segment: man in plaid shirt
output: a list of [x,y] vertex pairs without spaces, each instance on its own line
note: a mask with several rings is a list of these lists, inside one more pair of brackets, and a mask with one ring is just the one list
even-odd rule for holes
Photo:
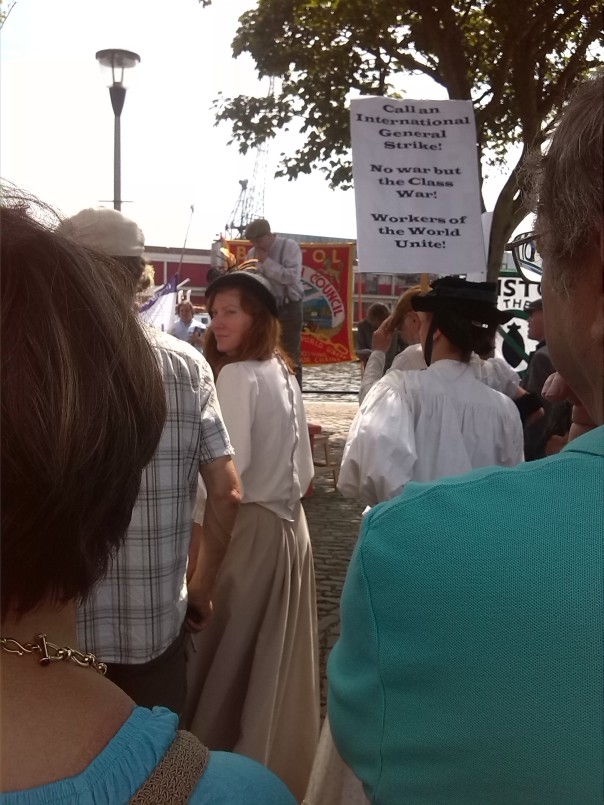
[[[163,705],[179,713],[186,695],[185,630],[198,631],[211,615],[211,595],[215,576],[226,551],[239,504],[239,484],[210,369],[204,358],[190,345],[156,329],[148,328],[148,336],[162,371],[168,407],[167,421],[156,454],[143,473],[141,486],[125,542],[116,555],[107,575],[79,609],[78,636],[81,648],[94,653],[109,664],[108,676],[141,706]],[[118,258],[130,276],[134,293],[143,263],[144,239],[139,227],[116,210],[86,209],[60,224],[59,231],[94,250]],[[208,493],[202,540],[191,544],[192,505],[200,472]]]

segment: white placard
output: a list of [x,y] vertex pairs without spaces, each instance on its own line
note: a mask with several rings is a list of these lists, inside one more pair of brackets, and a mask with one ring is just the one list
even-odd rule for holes
[[482,229],[474,112],[471,101],[400,100],[384,97],[370,97],[351,100],[351,130],[357,225],[357,251],[360,271],[391,273],[473,274],[473,279],[486,278],[486,263]]

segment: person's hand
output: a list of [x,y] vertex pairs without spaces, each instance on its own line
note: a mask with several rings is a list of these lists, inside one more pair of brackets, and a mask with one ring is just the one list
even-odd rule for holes
[[200,334],[192,333],[189,338],[189,343],[194,346],[203,347],[204,339],[204,334]]
[[188,603],[184,625],[187,631],[196,633],[201,631],[210,621],[213,616],[213,605],[210,597],[204,590],[189,586],[188,591]]
[[390,349],[394,335],[394,331],[392,325],[392,316],[388,316],[374,332],[372,336],[372,349],[386,352]]
[[556,372],[548,377],[542,389],[542,395],[544,399],[550,402],[570,401],[573,405],[572,412],[572,423],[569,431],[568,442],[595,428],[596,426],[587,410],[566,381],[560,374]]

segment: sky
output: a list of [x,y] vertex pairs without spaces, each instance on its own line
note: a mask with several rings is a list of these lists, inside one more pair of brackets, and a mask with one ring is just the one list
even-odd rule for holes
[[[182,248],[188,227],[187,247],[206,248],[223,231],[240,193],[240,180],[252,180],[255,155],[240,156],[236,145],[228,145],[230,129],[227,123],[216,127],[211,103],[221,92],[228,97],[240,94],[266,94],[267,84],[257,81],[253,60],[247,54],[233,60],[231,46],[241,14],[254,6],[254,0],[215,0],[209,9],[192,0],[17,0],[1,32],[0,111],[0,171],[3,178],[30,192],[68,216],[88,206],[112,206],[114,116],[95,53],[105,48],[122,48],[140,54],[140,64],[129,73],[129,87],[121,120],[122,211],[142,227],[148,245]],[[354,191],[331,191],[321,171],[294,181],[272,178],[281,151],[293,152],[297,141],[293,133],[278,136],[269,147],[264,212],[274,231],[356,239]],[[402,78],[402,87],[409,98],[444,99],[443,90],[425,79]],[[506,177],[496,172],[486,185],[486,202],[490,209]],[[5,11],[13,0],[4,0]]]

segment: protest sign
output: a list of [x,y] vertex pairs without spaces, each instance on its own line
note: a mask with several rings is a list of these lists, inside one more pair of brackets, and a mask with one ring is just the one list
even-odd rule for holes
[[486,259],[482,232],[476,137],[473,108],[470,101],[401,100],[383,97],[370,97],[351,100],[351,132],[357,220],[357,250],[360,270],[366,272],[451,274],[471,274],[475,280],[486,277]]
[[515,315],[509,322],[499,328],[496,340],[496,354],[502,355],[515,370],[521,373],[525,371],[527,366],[526,358],[537,346],[536,342],[528,338],[528,313],[525,309],[529,303],[541,298],[541,285],[526,282],[517,272],[514,267],[502,267],[498,281],[498,309],[511,312]]

